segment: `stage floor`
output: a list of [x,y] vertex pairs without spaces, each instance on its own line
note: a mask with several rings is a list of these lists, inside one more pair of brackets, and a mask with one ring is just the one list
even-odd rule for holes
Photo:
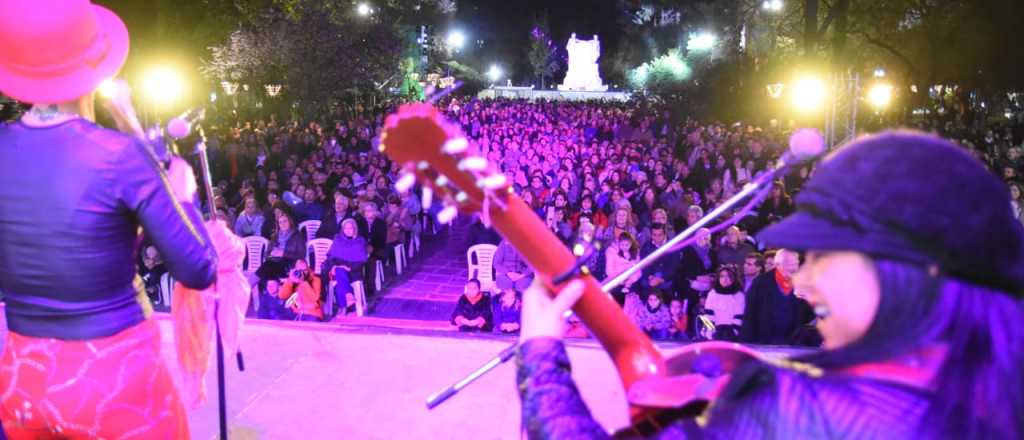
[[[238,372],[233,355],[227,358],[227,395],[230,438],[235,439],[490,439],[519,439],[520,405],[514,380],[515,362],[507,362],[431,412],[424,407],[426,397],[462,378],[514,341],[513,337],[391,327],[387,320],[356,320],[327,324],[248,320],[241,339],[246,371]],[[594,416],[607,428],[614,429],[627,425],[625,400],[618,376],[603,349],[593,340],[570,340],[568,344],[575,379]],[[193,439],[216,439],[218,432],[216,370],[212,367],[207,376],[208,402],[188,414]],[[154,315],[163,335],[163,355],[177,377],[170,316],[158,313]],[[785,355],[792,349],[768,349],[770,354]],[[0,312],[0,332],[7,329]],[[671,349],[679,344],[664,344],[661,349]]]
[[[471,371],[512,342],[512,338],[460,335],[449,332],[409,331],[258,321],[248,321],[242,341],[247,371],[239,373],[232,358],[228,364],[228,409],[231,437],[237,439],[514,439],[519,438],[519,403],[514,380],[514,362],[506,363],[433,411],[425,409],[425,398]],[[570,354],[581,389],[599,419],[610,428],[627,424],[625,403],[615,370],[602,349],[590,342],[571,345]],[[191,430],[195,439],[214,439],[218,433],[215,372],[212,368],[207,379],[210,401],[190,414]],[[161,318],[165,356],[170,360],[173,353],[170,322]]]

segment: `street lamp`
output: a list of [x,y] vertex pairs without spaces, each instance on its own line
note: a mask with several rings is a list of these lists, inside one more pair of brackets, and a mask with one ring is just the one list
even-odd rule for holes
[[712,49],[717,40],[714,34],[705,31],[700,33],[692,34],[690,36],[687,43],[687,50],[692,51],[708,51]]
[[466,35],[462,31],[458,30],[451,30],[446,39],[448,46],[457,50],[461,49],[464,47],[466,40]]
[[892,100],[893,90],[893,86],[885,83],[878,83],[871,87],[868,92],[867,97],[868,102],[877,110],[881,110],[889,106]]
[[156,104],[168,104],[180,98],[184,90],[184,81],[178,72],[171,68],[166,66],[160,66],[149,71],[144,78],[143,83],[143,88],[147,97]]
[[492,64],[487,72],[488,77],[492,83],[497,82],[503,75],[503,71],[498,65]]
[[230,82],[225,80],[221,82],[221,86],[227,95],[232,96],[236,93],[239,86],[237,83]]
[[783,7],[783,0],[765,0],[762,5],[762,8],[768,11],[776,12],[780,11]]
[[818,110],[823,106],[826,96],[826,88],[825,84],[821,79],[812,77],[799,78],[792,86],[791,104],[798,110],[802,112],[812,112]]
[[373,12],[371,6],[365,3],[361,3],[357,5],[357,11],[358,15],[363,16],[368,16]]
[[767,92],[769,97],[773,99],[777,99],[781,97],[783,93],[785,85],[782,83],[776,83],[774,84],[770,84],[766,86]]

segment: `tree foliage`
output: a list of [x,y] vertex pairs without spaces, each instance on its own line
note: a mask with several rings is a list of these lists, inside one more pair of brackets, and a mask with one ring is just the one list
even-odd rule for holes
[[227,80],[256,84],[279,83],[284,85],[283,95],[300,103],[303,110],[315,114],[328,110],[333,102],[363,93],[375,93],[389,84],[401,87],[405,79],[402,61],[407,60],[413,24],[437,19],[438,11],[429,7],[436,2],[408,0],[392,0],[375,3],[373,15],[366,17],[358,16],[351,2],[340,0],[289,0],[274,1],[268,6],[261,2],[255,2],[260,9],[240,8],[243,19],[223,43],[209,48],[209,55],[203,62],[202,72],[213,81]]
[[534,75],[540,78],[541,84],[541,88],[545,88],[545,81],[552,76],[559,70],[560,66],[558,59],[558,49],[550,35],[550,30],[546,14],[541,14],[530,33],[530,44],[528,54],[528,59]]

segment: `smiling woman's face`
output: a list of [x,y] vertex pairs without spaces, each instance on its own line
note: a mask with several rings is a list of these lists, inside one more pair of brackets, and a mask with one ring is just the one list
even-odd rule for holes
[[806,261],[795,274],[794,283],[796,294],[808,302],[813,308],[824,307],[828,309],[827,317],[819,318],[816,325],[824,340],[824,349],[834,349],[845,346],[863,337],[871,325],[877,313],[880,300],[880,286],[873,261],[864,254],[850,251],[830,252],[812,252],[807,253]]

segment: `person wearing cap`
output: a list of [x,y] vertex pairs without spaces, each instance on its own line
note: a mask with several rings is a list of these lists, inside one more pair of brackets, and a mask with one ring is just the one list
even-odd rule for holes
[[[824,348],[784,362],[752,359],[739,365],[698,421],[682,418],[663,424],[651,438],[1024,438],[1024,386],[1022,341],[1024,337],[1024,229],[1011,212],[1007,187],[971,156],[950,142],[923,133],[895,131],[862,138],[827,156],[796,198],[795,213],[759,233],[759,240],[769,246],[805,252],[805,261],[793,278],[794,291],[814,308]],[[564,325],[562,315],[582,295],[581,283],[571,283],[552,300],[538,283],[525,292],[517,377],[522,403],[523,424],[530,438],[609,438],[609,434],[594,420],[573,383],[569,361],[560,337]],[[651,394],[665,402],[684,400],[667,392],[657,397],[656,387],[647,389],[648,400],[632,403],[652,405]],[[676,376],[697,371],[668,371]]]
[[152,148],[137,137],[142,133],[123,83],[107,106],[122,133],[95,124],[94,93],[102,81],[115,77],[127,58],[129,39],[125,25],[114,13],[87,0],[0,0],[0,92],[33,107],[17,122],[0,125],[0,291],[4,292],[7,333],[0,369],[0,418],[7,438],[116,438],[133,435],[149,438],[186,438],[189,433],[184,407],[161,355],[160,330],[150,316],[152,309],[133,264],[140,226],[163,259],[170,276],[187,289],[202,290],[213,284],[216,274],[236,269],[244,249],[222,220],[204,224],[194,203],[196,178],[183,159],[172,160],[166,172]]

